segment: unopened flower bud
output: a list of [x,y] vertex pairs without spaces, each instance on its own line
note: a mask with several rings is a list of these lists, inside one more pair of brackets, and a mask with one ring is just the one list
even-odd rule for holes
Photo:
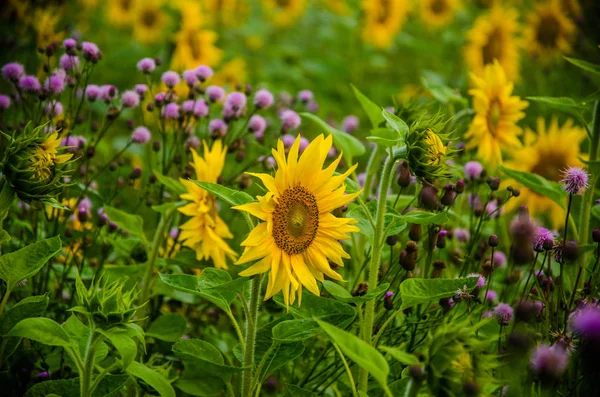
[[490,235],[488,239],[488,245],[491,247],[497,247],[499,243],[499,240],[497,235],[493,234],[494,235]]
[[409,238],[414,241],[418,241],[421,239],[422,233],[422,226],[419,224],[411,224],[411,226],[409,232]]
[[500,178],[494,177],[488,177],[486,182],[492,191],[497,191],[499,187],[501,180],[500,182]]

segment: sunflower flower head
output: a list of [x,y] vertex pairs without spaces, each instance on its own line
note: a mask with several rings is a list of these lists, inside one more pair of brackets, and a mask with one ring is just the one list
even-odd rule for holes
[[548,62],[561,59],[561,55],[571,52],[577,29],[575,24],[567,14],[567,12],[562,8],[559,0],[547,0],[547,1],[536,4],[535,8],[527,16],[527,22],[524,32],[524,41],[531,56],[535,56],[543,62]]
[[364,24],[362,32],[362,37],[364,41],[379,49],[385,49],[391,47],[395,36],[399,33],[407,18],[412,3],[408,1],[386,0],[362,0],[362,6],[364,13]]
[[[179,197],[190,202],[178,210],[182,213],[192,218],[181,226],[181,232],[178,238],[182,245],[189,247],[195,251],[198,260],[212,260],[216,268],[227,269],[227,259],[235,260],[237,256],[236,252],[223,240],[233,238],[229,228],[219,216],[215,197],[191,180],[180,179],[188,191]],[[216,183],[224,167],[227,148],[217,139],[210,150],[206,142],[203,143],[204,149],[203,157],[199,156],[195,149],[190,149],[194,160],[189,164],[194,168],[197,181]]]
[[297,296],[300,305],[303,286],[316,295],[320,295],[316,280],[323,281],[325,276],[340,281],[342,276],[332,269],[330,263],[343,266],[343,258],[349,258],[339,241],[349,239],[349,233],[359,231],[353,218],[339,218],[333,215],[332,211],[352,201],[361,192],[346,194],[344,180],[355,170],[356,164],[340,175],[333,175],[342,158],[341,154],[327,166],[323,168],[332,144],[332,137],[320,135],[309,144],[299,157],[300,136],[298,136],[287,154],[282,140],[272,152],[277,164],[275,175],[263,174],[249,174],[260,179],[267,190],[265,195],[257,197],[258,201],[238,206],[234,208],[251,214],[263,221],[254,228],[243,243],[244,251],[237,264],[243,264],[258,261],[239,274],[243,276],[250,276],[270,271],[265,300],[282,291],[286,305],[293,304]]
[[446,178],[450,176],[446,164],[446,160],[455,152],[443,143],[443,139],[447,139],[447,134],[440,133],[446,122],[439,116],[434,116],[429,118],[423,118],[413,123],[407,138],[408,155],[407,157],[410,169],[415,176],[421,180],[426,181],[430,181],[441,178]]
[[475,86],[469,92],[473,98],[473,106],[475,115],[465,136],[468,140],[466,148],[471,149],[477,148],[478,157],[490,164],[494,165],[502,162],[502,149],[518,148],[522,145],[518,138],[523,131],[516,123],[525,117],[524,109],[528,106],[528,102],[522,100],[517,96],[513,95],[513,83],[509,81],[504,70],[498,61],[494,61],[494,63],[485,67],[484,77],[478,77],[472,73],[471,77]]
[[61,141],[56,132],[48,135],[44,133],[45,124],[34,128],[29,123],[16,139],[5,135],[10,142],[5,153],[5,160],[1,166],[3,172],[11,186],[22,201],[27,202],[38,201],[55,201],[61,189],[65,186],[63,180],[68,174],[66,167],[73,154],[62,153],[59,148]]

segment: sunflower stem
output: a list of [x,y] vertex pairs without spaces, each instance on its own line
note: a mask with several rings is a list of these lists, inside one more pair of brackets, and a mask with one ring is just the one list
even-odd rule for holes
[[246,322],[246,332],[244,346],[243,366],[247,368],[244,372],[242,379],[242,397],[250,397],[252,390],[252,370],[254,363],[255,346],[257,317],[259,304],[260,291],[262,275],[258,275],[251,280],[250,304],[249,309],[249,315]]
[[[374,234],[372,242],[372,254],[369,266],[369,274],[368,285],[370,290],[374,290],[377,286],[379,269],[383,242],[384,218],[386,210],[387,198],[387,193],[393,172],[393,166],[395,162],[395,157],[391,152],[386,158],[383,168],[379,188],[379,193]],[[365,306],[365,317],[362,326],[362,339],[370,345],[372,344],[372,338],[375,310],[375,300],[369,300]],[[365,369],[361,368],[359,372],[359,391],[366,394],[368,389],[368,373]]]

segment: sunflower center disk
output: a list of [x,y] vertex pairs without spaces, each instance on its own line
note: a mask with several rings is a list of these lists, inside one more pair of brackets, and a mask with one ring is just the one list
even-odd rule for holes
[[305,251],[310,245],[315,238],[319,222],[319,213],[316,199],[313,194],[303,187],[298,185],[284,191],[280,197],[273,213],[273,236],[277,246],[289,255],[299,254]]

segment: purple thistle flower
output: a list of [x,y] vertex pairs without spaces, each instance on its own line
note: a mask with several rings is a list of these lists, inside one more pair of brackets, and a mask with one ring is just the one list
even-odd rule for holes
[[510,225],[510,230],[512,235],[517,242],[532,242],[535,235],[537,231],[537,227],[533,221],[530,217],[527,207],[524,206],[520,208],[519,212],[512,221]]
[[208,66],[204,65],[200,65],[194,70],[197,77],[200,81],[201,82],[203,82],[213,76],[213,69]]
[[310,143],[307,138],[303,137],[300,138],[299,149],[299,153],[303,153],[305,149],[309,146]]
[[155,95],[154,100],[157,106],[162,106],[162,105],[166,98],[166,93],[164,92],[160,92]]
[[268,156],[265,160],[265,165],[270,169],[274,168],[276,165],[276,161],[273,156]]
[[170,237],[175,240],[176,239],[178,238],[179,234],[179,230],[176,226],[169,231],[169,233]]
[[206,90],[206,94],[208,98],[211,102],[215,102],[219,101],[223,99],[225,95],[225,91],[222,87],[216,86],[208,86]]
[[544,246],[554,246],[554,236],[552,232],[547,229],[542,227],[538,227],[536,233],[534,237],[533,245],[533,249],[537,252],[542,252],[545,250]]
[[79,59],[77,56],[73,56],[68,54],[63,54],[60,58],[59,64],[61,68],[68,72],[73,71],[74,71],[79,67],[80,63]]
[[121,102],[124,108],[134,108],[140,105],[140,96],[137,92],[132,90],[128,90],[123,93],[121,97]]
[[65,147],[67,152],[74,153],[78,150],[82,149],[88,141],[84,137],[72,135],[62,139],[60,145],[61,147]]
[[239,92],[231,92],[226,98],[225,103],[225,107],[230,107],[233,111],[237,113],[245,108],[247,103],[247,98],[243,93]]
[[69,52],[73,52],[76,50],[77,42],[75,39],[71,38],[68,38],[63,41],[63,46],[65,50]]
[[55,100],[51,100],[53,101],[47,102],[44,106],[44,112],[50,117],[55,117],[61,115],[63,112],[63,105],[59,102]]
[[464,228],[458,228],[454,230],[453,234],[457,241],[462,242],[462,243],[467,242],[470,238],[470,234],[468,230]]
[[146,74],[150,73],[155,70],[156,66],[154,59],[150,58],[144,58],[137,62],[137,69],[142,72]]
[[468,277],[476,277],[478,278],[477,282],[476,287],[481,289],[482,288],[484,287],[486,282],[486,278],[480,274],[478,273],[471,273],[466,276]]
[[107,103],[108,103],[113,99],[117,97],[118,93],[118,89],[113,85],[102,85],[100,88],[100,97]]
[[177,85],[180,81],[180,77],[176,72],[172,71],[167,71],[162,74],[161,79],[164,84],[169,88],[171,89]]
[[134,88],[134,91],[141,97],[139,98],[143,98],[148,91],[148,86],[145,84],[136,84]]
[[271,92],[265,89],[261,89],[256,92],[256,93],[254,97],[254,104],[257,109],[266,109],[273,105],[274,99],[274,98]]
[[499,303],[493,310],[493,314],[496,319],[501,326],[506,326],[512,321],[513,317],[513,310],[511,306],[507,304],[503,303]]
[[530,363],[531,368],[535,374],[543,378],[552,379],[557,379],[564,373],[568,365],[569,357],[566,351],[561,347],[556,345],[550,346],[542,343],[533,350],[531,354]]
[[100,96],[101,92],[101,90],[99,86],[93,84],[89,84],[85,89],[85,94],[88,101],[93,102]]
[[267,124],[265,119],[262,116],[258,115],[253,115],[250,119],[248,125],[248,129],[252,132],[256,134],[262,134],[266,128]]
[[197,73],[193,70],[185,70],[182,74],[183,79],[189,87],[193,87],[194,85],[198,80]]
[[282,130],[287,131],[295,129],[299,127],[301,123],[300,117],[297,113],[292,110],[285,110],[280,113],[280,118],[282,122]]
[[489,302],[496,302],[498,298],[498,296],[496,292],[492,290],[489,290],[485,295],[485,299]]
[[393,297],[394,295],[395,294],[391,291],[387,291],[384,296],[385,299],[389,299]]
[[11,104],[11,100],[9,96],[5,95],[0,95],[0,111],[3,111],[9,108]]
[[167,118],[170,119],[178,119],[179,117],[179,106],[175,103],[169,103],[163,108],[162,115]]
[[501,251],[497,250],[494,253],[493,257],[494,261],[494,267],[499,268],[503,268],[505,267],[507,262],[507,258],[505,254]]
[[486,212],[490,217],[491,218],[496,218],[503,214],[504,210],[503,207],[498,208],[498,204],[497,200],[492,200],[490,201],[489,201],[486,207]]
[[583,169],[579,167],[571,167],[563,172],[563,178],[561,181],[563,184],[563,189],[567,192],[572,195],[579,195],[583,194],[589,185],[588,181],[589,177],[588,173]]
[[488,310],[489,311],[487,311],[482,315],[482,319],[489,318],[493,316],[493,312]]
[[315,101],[310,101],[306,106],[308,111],[311,113],[317,113],[319,106],[317,102]]
[[26,74],[24,68],[22,64],[15,62],[10,63],[6,64],[2,67],[2,72],[5,79],[14,82],[20,81],[18,80]]
[[309,90],[303,90],[298,93],[298,98],[300,101],[304,103],[308,103],[310,101],[314,98],[314,94]]
[[143,126],[138,126],[138,127],[134,129],[131,135],[131,139],[133,143],[140,144],[144,144],[148,143],[151,139],[152,137],[151,133],[148,128],[147,128]]
[[587,340],[600,341],[600,307],[593,304],[588,304],[583,308],[576,311],[571,314],[569,319],[569,323],[571,330]]
[[193,111],[194,117],[199,118],[207,117],[209,113],[209,107],[205,100],[203,99],[198,99],[194,104]]
[[101,59],[102,55],[97,45],[93,43],[89,42],[83,42],[82,44],[82,48],[83,54],[85,59],[93,63],[95,63]]
[[[92,209],[93,205],[90,199],[86,197],[84,198],[83,198],[79,204],[79,210],[82,211],[89,211]],[[85,138],[81,137],[79,138],[83,138],[85,141]]]
[[194,105],[194,101],[192,100],[187,100],[183,102],[181,106],[181,111],[185,114],[191,114],[193,110]]
[[195,149],[196,150],[200,148],[201,143],[198,137],[194,136],[192,136],[188,138],[185,144],[185,149],[188,150],[191,148]]
[[227,125],[223,120],[219,119],[214,119],[209,122],[208,127],[209,131],[213,137],[214,136],[224,137],[227,132]]
[[284,148],[287,149],[291,148],[291,147],[294,143],[296,139],[295,137],[289,134],[284,134],[281,139],[284,145]]
[[336,146],[332,146],[330,150],[328,151],[327,156],[329,158],[334,158],[336,157],[338,153],[336,148],[334,147]]
[[479,162],[475,161],[468,161],[464,166],[464,171],[466,179],[479,179],[483,171],[483,167],[482,166]]
[[359,118],[353,115],[348,115],[343,119],[342,124],[342,129],[344,132],[351,133],[355,132],[359,127]]
[[41,89],[41,85],[38,80],[37,77],[31,75],[27,75],[20,78],[19,83],[19,88],[24,91],[30,93],[37,93]]

